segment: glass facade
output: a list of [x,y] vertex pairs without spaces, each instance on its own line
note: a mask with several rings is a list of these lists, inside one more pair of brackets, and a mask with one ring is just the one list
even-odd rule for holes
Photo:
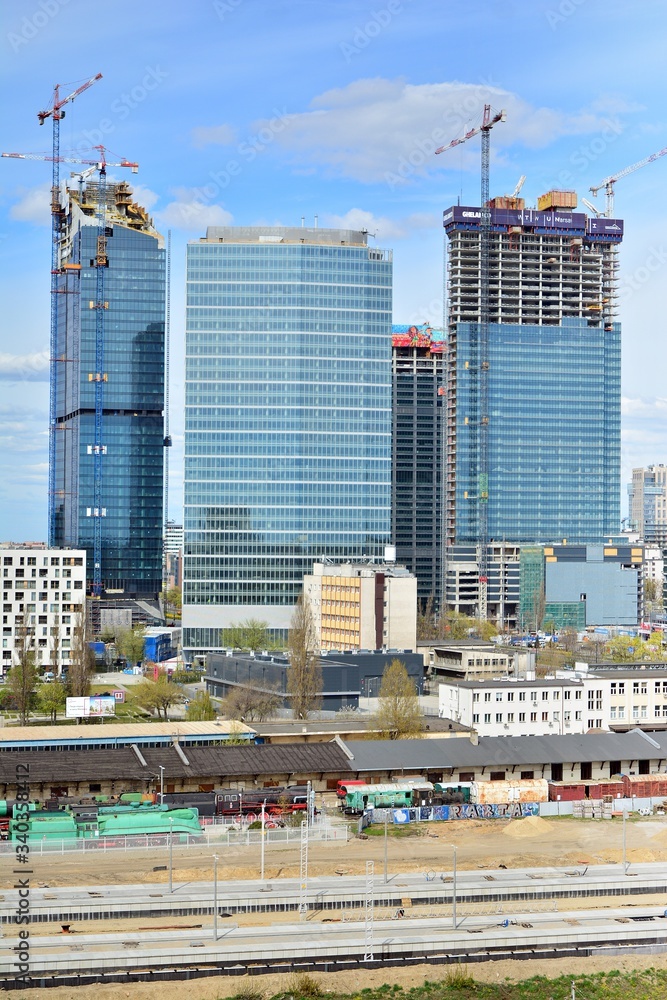
[[438,608],[442,594],[442,451],[444,367],[442,330],[437,341],[428,339],[428,346],[405,346],[401,327],[394,326],[393,345],[393,447],[392,480],[392,534],[396,547],[397,563],[406,566],[418,579],[418,601],[423,605],[430,597]]
[[[102,496],[102,591],[130,598],[156,598],[162,586],[163,463],[164,459],[165,255],[161,240],[140,208],[129,201],[127,185],[108,185],[106,244],[109,265],[104,271],[104,353]],[[59,309],[58,358],[54,365],[57,391],[56,477],[56,544],[86,548],[90,576],[92,572],[94,517],[93,444],[95,437],[95,384],[91,377],[96,371],[96,277],[97,217],[76,192],[69,206],[66,255],[60,285],[63,293]],[[91,201],[97,192],[92,184]],[[131,206],[126,217],[126,202]]]
[[[488,424],[488,539],[522,542],[594,542],[618,531],[620,512],[620,324],[590,324],[586,319],[564,318],[559,326],[516,324],[489,325]],[[479,424],[475,420],[477,383],[470,362],[475,324],[457,323],[456,369],[456,531],[458,542],[477,540],[477,463]]]
[[287,627],[305,573],[311,572],[314,559],[382,556],[390,537],[391,447],[391,346],[392,266],[390,252],[367,247],[365,234],[330,230],[212,229],[206,239],[187,246],[187,291],[184,559],[183,627],[185,648],[194,649],[219,645],[219,628],[253,615],[279,630]]

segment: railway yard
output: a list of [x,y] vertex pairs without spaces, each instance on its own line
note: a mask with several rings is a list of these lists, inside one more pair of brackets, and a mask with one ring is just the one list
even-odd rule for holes
[[[432,967],[455,959],[481,968],[512,968],[516,977],[586,960],[588,970],[610,963],[660,964],[667,941],[667,823],[663,817],[629,820],[624,837],[622,820],[525,819],[436,823],[391,830],[386,843],[387,874],[385,883],[383,836],[309,844],[306,880],[298,843],[270,845],[265,852],[265,880],[259,880],[259,846],[236,846],[218,854],[217,921],[214,917],[211,850],[200,845],[173,847],[170,891],[167,851],[163,845],[147,851],[91,851],[76,856],[33,852],[30,903],[30,973],[32,986],[84,1000],[89,990],[132,988],[132,997],[150,996],[145,979],[174,979],[160,985],[162,1000],[184,980],[203,976],[201,997],[231,995],[236,974],[251,974],[260,985],[297,966],[323,976],[394,982],[412,966],[417,978],[423,962]],[[3,920],[15,910],[18,900],[10,857],[0,859]],[[8,970],[18,941],[16,925],[4,922],[0,942],[0,968]],[[456,913],[453,904],[453,847],[457,854]],[[372,886],[365,868],[372,859],[375,867]],[[12,993],[13,982],[6,977],[1,984]]]

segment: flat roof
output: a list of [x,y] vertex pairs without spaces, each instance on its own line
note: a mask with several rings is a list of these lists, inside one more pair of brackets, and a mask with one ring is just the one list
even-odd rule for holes
[[582,680],[592,675],[585,675],[585,677],[560,679],[548,678],[539,678],[534,680],[498,678],[481,678],[477,680],[460,680],[453,678],[449,680],[439,680],[440,685],[448,684],[453,687],[469,689],[484,688],[505,688],[515,690],[523,690],[535,687],[553,687],[582,686]]
[[230,734],[254,737],[255,730],[243,723],[225,720],[200,722],[175,720],[166,722],[129,724],[112,722],[53,726],[0,726],[0,751],[15,748],[25,744],[51,746],[79,744],[83,746],[89,743],[113,745],[122,742],[162,741],[168,744],[176,740],[182,741],[224,739]]

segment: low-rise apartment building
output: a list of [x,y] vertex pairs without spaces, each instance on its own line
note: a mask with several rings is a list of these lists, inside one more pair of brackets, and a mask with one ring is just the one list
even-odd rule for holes
[[0,546],[0,570],[2,574],[2,651],[0,675],[4,676],[18,661],[20,651],[26,644],[34,652],[36,667],[58,673],[69,664],[75,628],[85,620],[86,550],[14,545]]

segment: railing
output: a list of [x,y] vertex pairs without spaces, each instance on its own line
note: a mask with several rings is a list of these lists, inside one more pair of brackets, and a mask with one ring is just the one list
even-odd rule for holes
[[[153,834],[85,838],[49,839],[29,838],[30,854],[104,853],[114,851],[151,850],[169,845],[169,834]],[[174,847],[214,847],[218,849],[253,846],[261,843],[262,830],[236,829],[222,825],[210,824],[204,828],[202,836],[174,833],[173,842]],[[309,842],[348,841],[349,835],[347,826],[316,826],[309,829]],[[267,847],[273,844],[299,844],[301,839],[301,830],[297,827],[265,829],[265,843]],[[15,854],[16,844],[11,841],[1,841],[0,846],[0,857]]]

